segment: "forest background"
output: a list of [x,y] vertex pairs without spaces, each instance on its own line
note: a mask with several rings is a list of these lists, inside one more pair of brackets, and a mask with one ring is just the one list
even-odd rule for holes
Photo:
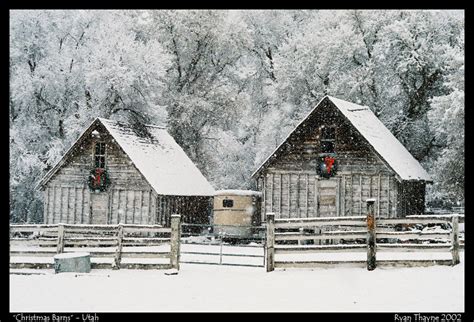
[[433,177],[434,183],[428,186],[427,202],[437,206],[463,205],[464,198],[464,12],[448,10],[201,10],[120,10],[11,10],[10,15],[10,97],[9,112],[10,156],[10,222],[42,222],[42,192],[34,189],[36,184],[96,117],[124,120],[137,124],[153,124],[165,126],[216,189],[255,189],[251,174],[325,94],[369,107]]

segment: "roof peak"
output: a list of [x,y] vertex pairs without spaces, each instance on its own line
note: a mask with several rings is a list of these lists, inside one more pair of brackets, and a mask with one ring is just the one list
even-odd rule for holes
[[[134,132],[129,131],[132,127],[131,123],[96,117],[93,122],[89,125],[50,171],[39,182],[38,187],[44,186],[57,171],[62,166],[68,161],[74,149],[85,142],[86,138],[99,126],[103,126],[107,132],[114,140],[117,145],[130,160],[133,165],[158,195],[191,196],[210,196],[214,195],[214,189],[187,155],[166,129],[150,131],[153,139],[144,141]],[[154,128],[159,127],[152,125]]]
[[325,95],[297,125],[252,174],[253,178],[275,158],[284,145],[297,130],[301,126],[316,112],[319,106],[329,101],[332,105],[340,111],[345,118],[359,133],[369,144],[374,153],[380,156],[383,161],[399,176],[401,180],[412,180],[414,179],[432,182],[432,180],[427,172],[423,169],[419,163],[378,118],[369,107],[343,100],[327,95]]
[[[347,108],[348,111],[366,110],[370,110],[370,109],[367,105],[363,105],[346,100],[331,96],[327,95],[325,97],[329,98],[333,103],[337,105],[337,102],[334,102],[334,100],[339,101],[352,105],[357,106],[352,108]],[[337,107],[341,108],[340,106]]]

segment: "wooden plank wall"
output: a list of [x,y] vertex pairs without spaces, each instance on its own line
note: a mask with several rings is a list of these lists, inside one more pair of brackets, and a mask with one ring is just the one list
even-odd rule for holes
[[89,224],[90,220],[89,195],[90,193],[88,188],[73,186],[68,186],[62,185],[60,186],[48,186],[45,190],[45,198],[44,219],[46,224],[52,224],[61,222],[64,223],[76,223]]
[[266,199],[264,206],[265,212],[274,212],[278,218],[298,218],[328,216],[347,216],[364,215],[366,211],[366,199],[371,198],[376,198],[375,210],[377,216],[386,217],[396,217],[398,192],[396,178],[387,174],[349,174],[342,174],[329,179],[322,179],[313,174],[303,172],[297,173],[284,173],[280,171],[269,175],[266,181],[265,193]]
[[[158,224],[169,226],[172,214],[178,213],[183,215],[183,221],[190,223],[209,223],[210,197],[191,197],[167,196],[157,195],[153,190],[142,190],[115,188],[109,190],[108,208],[109,207],[107,224],[117,224],[121,222],[127,224]],[[84,187],[80,188],[72,186],[49,186],[45,191],[45,223],[49,224],[62,222],[64,223],[91,224],[89,201],[90,203],[90,193],[89,188]]]
[[[148,224],[156,224],[157,212],[157,194],[153,191],[148,183],[132,163],[130,159],[111,138],[102,129],[98,128],[107,144],[106,155],[106,164],[111,184],[108,189],[108,209],[107,224],[127,223]],[[45,223],[82,223],[87,224],[91,223],[90,202],[90,191],[87,185],[88,176],[93,166],[93,151],[94,143],[92,138],[83,142],[82,149],[77,150],[75,154],[51,179],[47,184],[44,194]]]
[[[262,202],[265,212],[274,212],[277,218],[336,216],[364,215],[366,211],[366,198],[378,198],[375,208],[376,216],[387,217],[396,217],[398,209],[397,200],[399,189],[394,172],[376,155],[347,122],[330,108],[321,113],[325,117],[315,116],[312,124],[308,123],[299,138],[293,141],[291,150],[280,155],[275,160],[263,173],[260,187],[264,194]],[[316,177],[319,148],[319,126],[324,124],[330,125],[338,124],[336,131],[336,147],[338,166],[338,175],[329,180]],[[421,195],[421,188],[416,192]]]
[[403,216],[412,215],[423,214],[425,210],[424,206],[425,202],[425,183],[421,182],[405,182],[396,184],[395,189],[398,191],[399,199],[395,201],[400,212]]
[[110,200],[109,224],[127,223],[146,224],[155,224],[156,219],[154,206],[155,207],[156,202],[153,201],[157,196],[151,189],[147,190],[128,190],[116,188],[111,190],[109,196],[111,196]]
[[157,203],[156,213],[157,223],[168,227],[171,222],[171,214],[182,214],[181,222],[185,223],[209,224],[210,214],[212,207],[212,197],[184,196],[165,196],[159,195],[156,201]]

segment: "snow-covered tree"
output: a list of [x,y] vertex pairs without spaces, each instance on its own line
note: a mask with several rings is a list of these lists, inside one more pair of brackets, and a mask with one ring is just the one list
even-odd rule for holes
[[11,205],[12,213],[23,220],[40,217],[38,207],[31,208],[28,203],[38,199],[33,187],[43,174],[55,163],[84,128],[97,116],[125,118],[140,121],[164,122],[166,115],[164,108],[159,105],[163,77],[169,61],[158,41],[145,43],[138,40],[133,29],[135,22],[126,11],[32,11],[11,11],[10,50],[10,116],[11,156],[10,160],[12,191]]
[[462,200],[464,196],[464,139],[459,130],[464,126],[464,19],[462,11],[438,10],[307,10],[188,10],[184,11],[162,10],[102,11],[80,10],[12,10],[10,16],[10,137],[11,219],[17,221],[39,221],[42,213],[41,195],[33,186],[60,157],[84,128],[97,116],[167,125],[170,132],[216,188],[253,188],[250,175],[287,134],[326,93],[334,96],[368,106],[435,178],[430,195]]
[[429,113],[430,123],[433,132],[436,133],[435,138],[438,149],[436,154],[432,155],[435,161],[432,165],[432,170],[435,180],[433,191],[434,196],[447,197],[453,201],[464,201],[464,185],[465,153],[464,136],[465,122],[464,118],[465,100],[464,93],[465,89],[464,80],[464,35],[460,34],[456,47],[447,46],[444,55],[446,64],[444,80],[445,86],[449,89],[449,93],[435,97],[430,101],[431,105],[431,109]]

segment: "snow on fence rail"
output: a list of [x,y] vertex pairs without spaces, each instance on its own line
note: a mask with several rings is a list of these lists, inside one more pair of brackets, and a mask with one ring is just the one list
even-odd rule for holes
[[[368,199],[367,204],[367,216],[332,217],[275,219],[275,213],[267,213],[267,220],[266,266],[268,273],[276,268],[307,267],[330,267],[335,265],[365,267],[371,270],[378,266],[416,266],[439,265],[455,265],[459,263],[459,248],[463,247],[459,237],[459,222],[464,222],[464,216],[459,214],[427,215],[408,216],[404,218],[375,218],[373,208],[373,199]],[[450,252],[452,259],[404,259],[376,260],[376,252]],[[333,253],[358,253],[367,252],[367,260],[342,259],[338,260],[300,260],[308,254]],[[283,255],[293,255],[293,260],[283,260],[279,258]],[[333,244],[321,244],[329,241]]]
[[166,228],[159,225],[144,225],[126,224],[110,225],[60,224],[36,225],[10,224],[10,268],[54,268],[53,256],[59,253],[70,252],[90,252],[92,268],[108,268],[167,269],[172,268],[179,269],[180,235],[180,215],[171,215],[171,228]]

